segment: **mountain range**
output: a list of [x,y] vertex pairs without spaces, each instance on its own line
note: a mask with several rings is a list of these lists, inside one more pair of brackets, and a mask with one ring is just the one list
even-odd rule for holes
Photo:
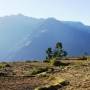
[[14,15],[2,17],[0,17],[0,61],[5,61],[22,60],[41,60],[45,59],[46,54],[45,52],[48,47],[52,47],[54,48],[56,42],[60,41],[61,42],[62,42],[64,49],[67,51],[68,55],[73,56],[77,56],[82,55],[85,53],[86,53],[90,54],[90,26],[84,25],[84,24],[80,22],[70,21],[61,21],[54,18],[40,19],[38,19],[26,16],[19,14],[21,15]]

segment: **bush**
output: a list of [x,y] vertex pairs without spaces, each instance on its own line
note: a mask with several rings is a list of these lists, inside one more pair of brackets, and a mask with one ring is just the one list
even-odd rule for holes
[[5,67],[11,67],[11,65],[10,64],[6,64]]
[[28,63],[32,63],[31,62],[30,60],[28,60],[24,62]]
[[42,62],[49,63],[49,60],[45,60]]
[[40,62],[39,61],[35,60],[32,61],[28,60],[24,62],[29,63],[36,62]]
[[34,62],[40,62],[36,60],[33,60],[35,61],[31,61]]
[[50,60],[50,64],[54,66],[67,66],[71,63],[64,63],[59,60],[56,60],[56,58],[54,58]]
[[87,60],[87,58],[88,57],[84,56],[80,59],[83,60]]
[[2,63],[0,63],[0,69],[2,69],[6,67],[6,64]]
[[52,59],[50,60],[50,64],[54,66],[60,66],[61,62],[57,60],[56,59],[55,57],[54,59]]

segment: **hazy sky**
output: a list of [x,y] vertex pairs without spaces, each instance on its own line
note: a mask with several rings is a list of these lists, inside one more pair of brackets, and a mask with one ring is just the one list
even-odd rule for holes
[[66,20],[73,21],[81,21],[86,24],[90,25],[90,0],[0,0],[0,16],[4,16],[9,15],[21,13],[27,16],[41,18],[54,17],[60,20],[68,21]]

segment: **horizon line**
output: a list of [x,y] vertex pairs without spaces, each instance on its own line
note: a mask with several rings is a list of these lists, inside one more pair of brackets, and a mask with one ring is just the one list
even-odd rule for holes
[[80,23],[86,26],[90,26],[89,24],[85,24],[84,22],[76,20],[62,20],[58,19],[55,17],[50,16],[46,17],[35,17],[27,15],[25,15],[21,13],[16,13],[18,14],[13,14],[0,16],[0,18],[8,17],[13,16],[24,16],[29,18],[40,19],[50,19],[50,18],[60,21],[67,22],[71,22]]

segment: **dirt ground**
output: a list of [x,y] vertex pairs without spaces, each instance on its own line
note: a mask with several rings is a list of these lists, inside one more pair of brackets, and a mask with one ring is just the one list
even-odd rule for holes
[[[7,69],[15,73],[14,77],[13,75],[6,77],[2,77],[1,75],[0,80],[0,90],[35,90],[33,89],[39,86],[44,85],[48,78],[47,76],[45,77],[37,77],[37,75],[35,76],[24,76],[24,72],[30,70],[32,70],[33,67],[49,67],[49,65],[45,63],[39,62],[32,62],[34,63],[29,62],[25,63],[27,62],[15,62],[17,63],[13,62],[15,63],[8,63],[12,66]],[[49,76],[53,76],[57,77],[58,76],[70,82],[69,83],[69,84],[58,89],[59,90],[90,90],[90,61],[74,60],[75,61],[71,60],[66,60],[61,62],[68,63],[70,64],[66,66],[54,67],[53,67],[55,70],[53,72],[49,73]]]

